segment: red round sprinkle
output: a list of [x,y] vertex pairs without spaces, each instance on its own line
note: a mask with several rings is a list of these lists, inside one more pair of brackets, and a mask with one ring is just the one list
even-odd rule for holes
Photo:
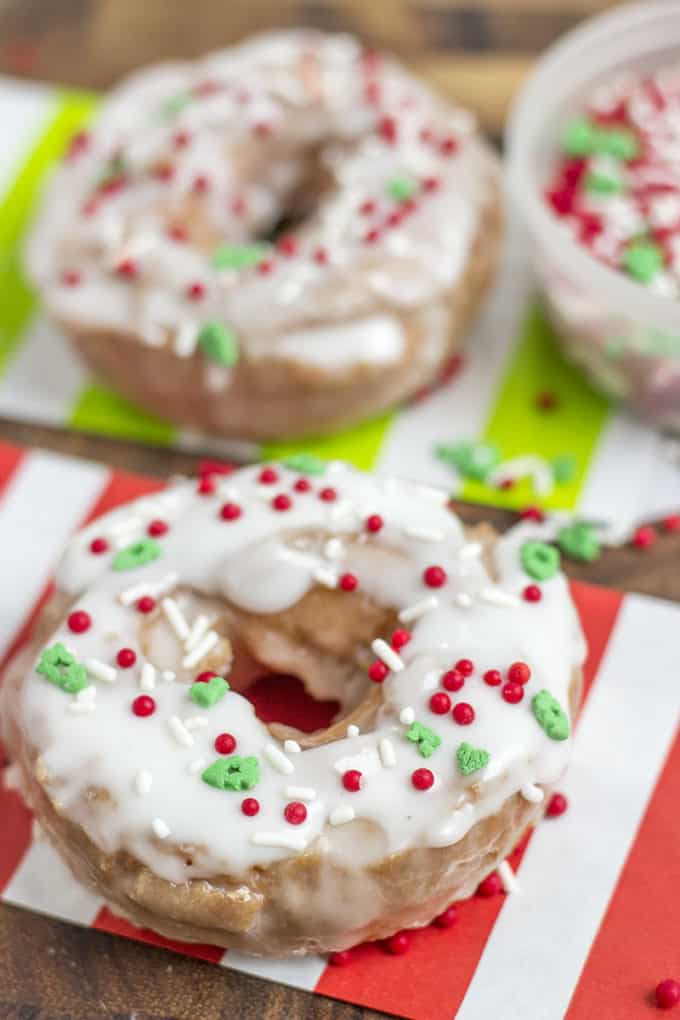
[[373,244],[377,242],[381,236],[381,232],[376,228],[372,228],[371,230],[367,231],[364,236],[363,240],[365,244]]
[[275,484],[279,479],[278,471],[271,467],[264,467],[261,471],[258,477],[258,482],[261,484]]
[[391,640],[391,644],[392,648],[398,651],[409,643],[411,639],[411,633],[404,629],[397,629],[392,633]]
[[132,258],[121,260],[116,267],[116,272],[118,276],[127,279],[134,279],[138,274],[138,265]]
[[419,768],[414,770],[411,776],[411,781],[414,788],[420,791],[425,791],[431,788],[434,783],[434,775],[430,769],[424,768]]
[[441,691],[432,694],[430,698],[429,705],[430,709],[433,713],[442,715],[447,713],[451,707],[451,699],[445,692]]
[[229,206],[230,210],[234,215],[239,216],[243,215],[246,211],[247,205],[245,198],[242,196],[236,196],[230,201]]
[[544,513],[539,507],[533,506],[527,506],[518,513],[521,520],[530,520],[539,523],[543,522],[544,518]]
[[515,704],[521,701],[524,696],[524,688],[521,683],[513,682],[507,682],[502,689],[502,696],[507,703]]
[[162,182],[167,183],[173,179],[175,173],[175,169],[173,165],[168,163],[164,163],[156,168],[153,175],[156,179]]
[[199,479],[197,486],[197,492],[202,495],[210,495],[214,493],[216,485],[214,480],[210,475],[205,475]]
[[451,927],[455,924],[458,918],[455,906],[451,905],[444,911],[434,919],[432,923],[437,927],[444,929]]
[[426,585],[433,588],[439,588],[446,584],[447,578],[446,573],[442,567],[435,565],[433,565],[426,568],[423,573],[423,580]]
[[263,259],[258,262],[256,267],[257,271],[260,275],[267,275],[271,273],[274,268],[274,264],[273,260],[269,259]]
[[186,292],[186,295],[188,299],[196,301],[200,300],[205,296],[206,290],[205,284],[199,281],[195,281],[188,285]]
[[132,701],[132,710],[134,714],[140,717],[148,717],[156,710],[156,704],[154,699],[147,695],[140,695]]
[[387,677],[389,671],[385,664],[381,661],[375,661],[370,666],[368,672],[369,677],[373,682],[382,683]]
[[475,711],[469,703],[460,702],[455,705],[453,709],[452,714],[454,721],[460,725],[469,725],[475,720]]
[[81,633],[89,629],[91,625],[91,618],[89,614],[82,610],[71,612],[67,620],[69,629],[74,633]]
[[204,193],[208,191],[210,186],[210,180],[205,174],[199,174],[194,178],[193,185],[193,191],[197,193]]
[[186,228],[180,225],[174,225],[168,228],[167,233],[169,238],[178,243],[183,243],[187,241],[188,235]]
[[423,191],[427,193],[431,193],[436,191],[440,188],[441,184],[440,178],[434,176],[425,178],[422,183],[422,187]]
[[236,748],[236,739],[229,733],[220,733],[215,739],[214,744],[215,751],[220,754],[227,755],[231,754]]
[[272,126],[267,122],[259,122],[255,124],[253,129],[254,133],[257,137],[264,138],[268,137],[272,131]]
[[542,592],[540,587],[535,584],[528,584],[523,590],[523,597],[526,601],[534,603],[542,600]]
[[92,540],[90,544],[90,550],[93,554],[97,555],[105,553],[109,547],[107,540],[102,537],[99,537]]
[[498,484],[498,489],[503,490],[510,490],[514,488],[515,484],[515,480],[511,478],[507,478],[502,480]]
[[448,136],[442,140],[439,146],[440,151],[443,155],[448,156],[455,154],[458,149],[458,141],[452,136]]
[[282,254],[287,257],[291,257],[298,253],[299,247],[298,239],[291,235],[285,235],[280,237],[276,244],[276,249]]
[[386,221],[387,225],[391,227],[395,227],[400,226],[406,216],[402,208],[393,212],[388,216]]
[[673,532],[680,531],[680,514],[671,514],[662,519],[662,523],[663,529],[667,532]]
[[292,500],[288,495],[281,493],[274,497],[271,504],[274,510],[281,512],[289,510],[292,506]]
[[321,489],[319,493],[319,497],[322,501],[331,502],[335,501],[337,498],[337,491],[332,487],[326,487]]
[[463,658],[458,660],[455,666],[455,668],[461,672],[466,677],[471,675],[474,671],[474,665],[471,659]]
[[137,601],[136,606],[139,612],[147,614],[153,611],[156,607],[156,600],[150,596],[143,596]]
[[361,203],[359,207],[359,211],[361,215],[366,216],[370,216],[374,214],[377,208],[375,200],[368,199]]
[[389,952],[394,955],[403,955],[410,949],[411,941],[409,933],[405,932],[399,932],[393,935],[386,940],[386,946]]
[[219,674],[213,671],[207,670],[201,672],[195,677],[194,682],[202,683],[206,683]]
[[568,804],[567,798],[562,793],[554,793],[550,798],[546,808],[545,814],[549,817],[557,817],[563,814],[567,810]]
[[344,950],[345,951],[334,952],[329,955],[329,963],[334,966],[341,966],[339,967],[347,966],[351,961],[352,957],[350,951]]
[[298,825],[303,823],[307,817],[307,808],[302,802],[291,802],[286,807],[284,811],[284,816],[287,822],[292,825]]
[[61,281],[64,286],[73,287],[78,286],[81,282],[82,277],[79,271],[70,269],[72,270],[65,270],[61,276]]
[[369,81],[366,85],[364,91],[364,97],[366,102],[371,105],[376,105],[380,103],[382,94],[382,90],[379,82],[373,81]]
[[447,691],[456,692],[464,687],[465,679],[464,675],[459,669],[455,668],[448,671],[442,676],[441,681],[443,686]]
[[377,514],[372,514],[365,520],[365,527],[368,532],[376,533],[380,531],[384,525],[383,518]]
[[637,528],[632,539],[632,543],[636,548],[645,549],[651,548],[655,544],[657,537],[655,530],[652,526],[644,525]]
[[329,257],[328,253],[326,249],[322,247],[317,247],[313,253],[313,258],[316,263],[320,265],[326,265],[329,261]]
[[355,769],[351,769],[344,772],[342,779],[343,787],[349,792],[356,792],[360,790],[361,786],[362,775],[361,771]]
[[66,159],[71,160],[84,152],[89,147],[90,141],[90,134],[85,131],[81,131],[74,134],[71,138],[69,142],[66,154]]
[[295,482],[293,487],[296,492],[302,493],[309,492],[312,488],[311,484],[308,479],[304,478],[300,478]]
[[241,516],[242,512],[241,508],[238,504],[227,502],[220,508],[220,516],[222,520],[229,521],[233,521],[237,519]]
[[502,676],[499,670],[493,669],[489,669],[484,674],[483,678],[485,683],[490,686],[499,686],[502,681]]
[[130,648],[121,648],[117,654],[116,661],[121,668],[129,668],[135,664],[137,657],[135,651]]
[[680,983],[673,979],[669,978],[662,981],[656,986],[655,995],[656,1005],[661,1009],[668,1010],[680,1003]]
[[169,525],[163,519],[154,519],[149,524],[147,528],[147,533],[153,537],[159,537],[167,533],[169,529]]
[[529,680],[531,676],[531,671],[529,667],[526,663],[520,661],[512,663],[509,668],[507,674],[508,680],[520,684],[526,684]]
[[494,871],[481,882],[477,889],[477,895],[485,898],[489,898],[502,892],[503,886],[500,876]]
[[397,122],[394,117],[389,116],[385,116],[380,119],[377,128],[378,134],[388,143],[393,144],[396,142],[398,134],[398,127]]
[[189,145],[191,138],[189,132],[185,130],[177,131],[173,138],[173,143],[176,148],[185,148]]
[[241,810],[244,815],[251,817],[257,815],[260,809],[260,804],[256,798],[248,797],[243,800],[241,804]]
[[351,592],[356,590],[358,586],[358,579],[353,573],[345,573],[340,576],[339,582],[341,590],[347,592]]

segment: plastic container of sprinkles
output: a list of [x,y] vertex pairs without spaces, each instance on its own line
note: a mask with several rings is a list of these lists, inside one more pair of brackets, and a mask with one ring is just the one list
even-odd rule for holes
[[557,161],[566,124],[580,116],[595,94],[622,79],[648,76],[673,65],[680,72],[680,3],[654,2],[627,6],[590,20],[567,35],[539,61],[515,100],[506,131],[507,179],[511,202],[530,233],[532,261],[544,291],[546,307],[568,357],[583,367],[595,384],[658,426],[680,434],[680,297],[663,296],[594,256],[547,204],[544,193]]

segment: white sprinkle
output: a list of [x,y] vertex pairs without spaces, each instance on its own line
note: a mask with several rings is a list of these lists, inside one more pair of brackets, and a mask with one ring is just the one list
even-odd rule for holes
[[483,546],[478,542],[471,542],[465,544],[458,549],[457,553],[458,559],[466,560],[476,558],[481,554]]
[[314,571],[314,578],[322,585],[330,589],[334,589],[337,588],[338,579],[336,573],[328,567],[319,566]]
[[437,608],[439,604],[438,598],[431,594],[422,600],[407,607],[399,612],[398,617],[401,622],[409,622],[418,619],[428,612]]
[[379,743],[379,751],[381,762],[384,768],[393,768],[396,764],[396,756],[392,742],[387,738],[382,738]]
[[208,725],[208,718],[205,716],[193,716],[183,720],[185,728],[190,731],[207,727]]
[[506,859],[499,864],[497,870],[505,891],[508,894],[517,893],[520,888],[518,881],[513,870]]
[[417,540],[429,542],[440,542],[444,540],[444,534],[441,530],[415,526],[409,526],[404,529],[406,535]]
[[348,724],[346,732],[347,737],[353,738],[359,735],[360,731],[359,727],[354,724]]
[[290,799],[304,801],[312,801],[316,799],[317,793],[315,789],[309,787],[287,786],[285,789],[285,796]]
[[454,597],[454,601],[459,607],[464,608],[468,608],[472,605],[473,601],[471,596],[466,592],[458,592]]
[[160,675],[163,682],[169,683],[170,682],[174,682],[176,679],[176,675],[174,671],[170,670],[163,670]]
[[355,811],[350,805],[340,805],[332,811],[329,817],[330,824],[334,826],[345,824],[351,821],[355,818]]
[[96,707],[94,700],[93,698],[83,701],[74,701],[69,704],[69,710],[75,714],[85,714],[94,712]]
[[401,672],[404,668],[404,663],[402,659],[384,640],[379,638],[374,640],[371,645],[372,650],[377,657],[394,672]]
[[171,716],[168,720],[168,727],[177,743],[185,747],[191,747],[194,743],[194,738],[181,720],[176,716]]
[[96,679],[109,683],[114,683],[117,679],[117,672],[115,668],[96,659],[88,659],[85,663],[86,669],[88,674]]
[[153,779],[151,772],[143,769],[136,773],[134,781],[134,787],[137,794],[143,796],[149,793],[152,787]]
[[154,818],[151,824],[152,829],[157,838],[164,840],[170,835],[170,828],[164,820],[160,818]]
[[284,750],[289,753],[297,753],[301,752],[301,747],[297,741],[291,739],[287,739],[284,743]]
[[185,648],[187,652],[191,651],[200,641],[209,629],[211,621],[207,615],[199,614],[195,621],[187,638],[185,644]]
[[149,662],[145,662],[142,668],[139,679],[139,688],[148,692],[155,690],[156,680],[156,671],[153,665]]
[[264,747],[264,754],[268,761],[276,770],[285,775],[288,775],[294,772],[295,768],[293,764],[280,749],[273,744],[269,743]]
[[92,702],[96,698],[97,690],[96,686],[91,684],[76,693],[76,700],[79,702],[83,702],[87,703]]
[[254,845],[259,846],[290,849],[302,851],[306,848],[307,841],[302,834],[292,833],[284,833],[260,832],[255,834],[251,837],[251,841]]
[[527,783],[521,787],[521,794],[524,799],[531,803],[541,803],[544,799],[544,791],[538,786],[531,783]]
[[169,623],[179,640],[184,642],[189,635],[189,626],[176,601],[171,598],[164,598],[161,603],[162,609]]
[[191,774],[195,774],[201,771],[205,768],[206,763],[205,759],[200,758],[196,759],[189,763],[188,770]]
[[499,588],[490,587],[481,590],[479,594],[479,598],[486,603],[503,608],[515,608],[521,604],[520,600],[514,595]]
[[326,541],[323,551],[325,556],[329,559],[334,560],[339,559],[343,556],[344,548],[342,541],[338,538],[331,538]]
[[354,505],[349,500],[341,500],[329,506],[328,517],[330,521],[335,522],[340,521],[347,516],[356,512]]
[[192,668],[204,658],[215,646],[218,643],[219,637],[216,631],[209,631],[198,644],[182,661],[182,666],[186,669]]
[[156,581],[148,581],[140,583],[124,590],[120,593],[119,598],[120,602],[124,605],[131,605],[137,601],[141,597],[148,595],[158,596],[172,590],[176,585],[179,578],[177,572],[171,572]]
[[415,720],[415,713],[412,707],[406,706],[401,710],[399,718],[402,724],[410,726]]
[[187,322],[180,326],[175,335],[173,347],[175,354],[181,358],[188,358],[192,356],[195,351],[198,340],[198,330],[194,322]]

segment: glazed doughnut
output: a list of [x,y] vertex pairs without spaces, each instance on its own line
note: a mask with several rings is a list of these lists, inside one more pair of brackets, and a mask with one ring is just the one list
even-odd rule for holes
[[[570,724],[579,694],[584,642],[555,548],[534,539],[527,523],[500,539],[487,527],[466,532],[441,491],[409,482],[361,473],[341,462],[296,461],[294,466],[247,467],[224,479],[178,483],[161,494],[131,503],[94,522],[71,541],[58,572],[58,593],[29,661],[10,675],[3,689],[5,735],[28,801],[47,834],[77,875],[133,922],[169,936],[273,955],[338,949],[427,923],[453,900],[468,896],[511,850],[542,809],[543,794],[563,773],[571,748]],[[296,673],[315,698],[337,698],[342,708],[330,727],[310,734],[259,719],[244,693],[254,673]]]
[[497,160],[478,135],[472,116],[433,93],[393,61],[362,50],[352,38],[300,31],[263,36],[195,63],[169,64],[141,72],[116,89],[105,102],[92,132],[77,135],[50,185],[27,251],[27,267],[48,309],[94,369],[123,394],[166,419],[222,435],[261,439],[320,432],[375,413],[413,394],[432,381],[459,348],[461,338],[491,280],[501,230]]

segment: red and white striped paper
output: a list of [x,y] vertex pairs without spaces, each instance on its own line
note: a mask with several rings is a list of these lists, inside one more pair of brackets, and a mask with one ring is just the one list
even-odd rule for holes
[[[588,638],[587,695],[575,742],[574,762],[563,786],[571,807],[564,817],[544,822],[512,859],[522,889],[512,896],[469,900],[459,905],[459,923],[447,930],[430,928],[414,933],[409,954],[395,958],[376,945],[359,946],[347,968],[330,967],[321,956],[291,961],[262,961],[212,947],[170,942],[116,918],[100,900],[76,884],[47,842],[32,842],[32,819],[15,791],[0,789],[0,898],[14,904],[291,985],[418,1020],[593,1020],[631,1020],[655,1013],[649,992],[661,978],[680,975],[680,912],[671,905],[680,885],[680,741],[676,732],[680,699],[680,607],[658,600],[575,584],[574,593]],[[158,488],[160,483],[86,462],[0,444],[0,667],[22,643],[50,589],[50,577],[65,540],[81,523],[125,500]]]

